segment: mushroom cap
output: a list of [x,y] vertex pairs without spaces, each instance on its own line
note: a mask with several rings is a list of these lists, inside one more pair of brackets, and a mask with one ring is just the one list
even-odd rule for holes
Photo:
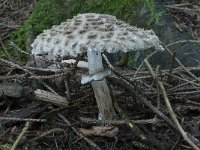
[[59,25],[54,25],[51,29],[45,30],[41,34],[37,36],[32,45],[32,54],[36,55],[45,53],[62,56],[73,55],[79,54],[85,52],[89,49],[96,51],[102,51],[100,52],[106,51],[110,53],[114,53],[120,51],[125,51],[123,52],[142,50],[154,47],[157,49],[163,50],[163,48],[160,44],[160,42],[158,38],[152,30],[146,30],[135,27],[125,23],[125,22],[116,19],[116,17],[110,15],[104,14],[87,13],[85,14],[79,14],[71,19],[69,19],[65,22],[64,22]]

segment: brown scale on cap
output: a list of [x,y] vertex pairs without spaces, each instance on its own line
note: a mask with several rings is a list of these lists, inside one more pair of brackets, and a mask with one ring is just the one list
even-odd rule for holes
[[73,39],[74,37],[74,35],[69,35],[67,36],[69,39]]
[[116,25],[120,25],[124,23],[123,21],[118,21],[117,20]]
[[81,25],[81,22],[74,22],[74,25],[77,26]]
[[119,36],[119,39],[124,41],[125,39],[126,41],[126,37],[122,36]]
[[55,39],[54,42],[54,44],[59,44],[60,42],[60,40],[59,39]]
[[47,43],[51,43],[49,42],[53,39],[51,38],[47,38],[46,42],[47,40]]
[[82,34],[86,33],[88,30],[84,29],[82,30],[80,30],[79,33]]
[[52,37],[56,35],[58,33],[52,32],[50,32],[50,36]]
[[[94,18],[96,16],[94,15],[92,13],[85,16],[87,18]],[[81,17],[80,16],[80,18],[81,18]]]
[[76,42],[72,44],[72,48],[75,48],[76,47],[78,43]]
[[62,51],[60,48],[58,51],[59,55]]
[[106,35],[107,38],[113,38],[111,37],[115,34],[112,32],[108,32]]
[[92,22],[96,22],[100,20],[97,18],[87,18],[86,22],[87,21]]
[[87,37],[89,38],[87,39],[94,39],[98,36],[97,35],[96,33],[89,33]]
[[98,21],[100,20],[92,22],[90,23],[93,25],[103,25],[104,23],[102,20]]
[[66,41],[64,42],[64,46],[66,46],[70,43],[67,41]]
[[68,28],[68,30],[67,28],[64,32],[67,34],[69,34],[73,33],[73,30]]
[[128,32],[126,31],[121,34],[125,35],[128,35]]
[[81,23],[82,22],[81,19],[77,19],[77,20],[74,21],[76,22],[80,22]]

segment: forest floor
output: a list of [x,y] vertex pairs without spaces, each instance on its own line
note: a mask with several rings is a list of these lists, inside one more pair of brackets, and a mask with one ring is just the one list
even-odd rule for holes
[[[113,75],[107,78],[109,84],[116,113],[115,120],[102,122],[98,120],[98,110],[91,85],[81,85],[80,82],[82,74],[87,72],[87,68],[81,68],[76,66],[77,64],[70,65],[67,70],[61,69],[54,70],[48,69],[39,69],[35,68],[30,65],[20,66],[8,60],[0,59],[0,149],[4,150],[13,149],[28,149],[32,150],[57,149],[149,149],[176,149],[185,150],[192,149],[191,143],[200,147],[200,86],[199,82],[200,72],[200,68],[194,67],[186,68],[180,64],[180,67],[167,70],[161,70],[159,68],[151,68],[147,58],[143,65],[148,69],[133,68],[132,70],[117,69],[113,71]],[[4,48],[5,43],[13,31],[20,27],[29,16],[34,8],[36,0],[0,0],[0,48],[6,56],[10,56]],[[199,42],[200,38],[200,2],[183,1],[181,2],[166,4],[166,8],[174,17],[177,22],[177,26],[181,32],[189,32],[193,37],[195,42]],[[187,136],[183,139],[182,135],[186,132]],[[187,141],[191,141],[190,145]],[[175,113],[175,118],[172,114]],[[44,90],[38,90],[39,88]]]

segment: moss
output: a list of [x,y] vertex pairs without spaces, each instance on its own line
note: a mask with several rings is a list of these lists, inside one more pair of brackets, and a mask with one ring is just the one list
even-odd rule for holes
[[[30,37],[34,38],[45,29],[49,28],[53,25],[58,24],[75,15],[79,13],[93,12],[98,13],[105,13],[113,15],[120,19],[133,24],[134,20],[138,17],[142,9],[147,8],[152,12],[152,18],[150,18],[150,22],[155,15],[154,10],[151,4],[151,0],[145,1],[147,0],[125,0],[121,1],[115,0],[67,0],[69,1],[63,0],[39,0],[34,10],[30,16],[24,24],[23,27],[13,33],[9,41],[7,41],[6,47],[13,57],[16,53],[13,48],[9,46],[10,41],[12,41],[19,46],[22,50],[27,51],[27,45],[30,45],[30,43],[27,44],[27,40],[31,42]],[[26,59],[26,55],[21,55],[21,57],[24,61]]]

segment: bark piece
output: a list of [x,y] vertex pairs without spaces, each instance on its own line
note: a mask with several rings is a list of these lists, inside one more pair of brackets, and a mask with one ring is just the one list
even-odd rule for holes
[[57,95],[53,93],[46,91],[38,89],[35,91],[34,90],[35,96],[35,98],[38,100],[52,103],[58,106],[63,107],[68,106],[68,102],[66,98],[59,95]]

